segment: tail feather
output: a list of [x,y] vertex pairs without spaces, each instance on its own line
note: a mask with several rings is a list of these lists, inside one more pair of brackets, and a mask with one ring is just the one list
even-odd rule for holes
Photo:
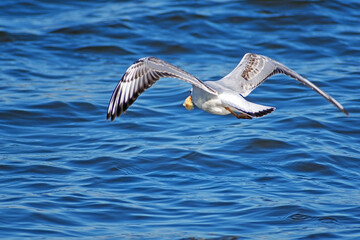
[[226,93],[228,94],[220,95],[220,97],[224,103],[235,110],[245,114],[249,116],[249,117],[253,117],[257,118],[262,117],[268,114],[269,114],[275,110],[275,107],[267,106],[262,105],[254,103],[248,101],[240,95],[236,94],[232,94]]
[[269,114],[275,110],[275,108],[273,107],[268,107],[264,106],[262,107],[267,107],[259,111],[247,112],[244,111],[239,109],[239,111],[243,112],[251,116],[251,117],[255,117],[257,118],[262,117]]

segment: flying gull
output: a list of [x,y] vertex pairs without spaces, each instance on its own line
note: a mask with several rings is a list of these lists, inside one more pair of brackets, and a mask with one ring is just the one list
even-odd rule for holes
[[253,90],[270,77],[277,74],[284,74],[298,81],[311,88],[327,100],[336,106],[339,110],[348,116],[348,113],[343,106],[328,94],[311,82],[284,65],[268,57],[252,53],[247,53],[233,71],[218,81],[202,81],[183,70],[167,62],[155,57],[148,57],[142,58],[134,62],[126,71],[122,78],[117,85],[110,100],[107,112],[107,119],[111,118],[112,121],[126,111],[139,95],[149,88],[158,80],[163,77],[176,78],[188,82],[193,85],[190,96],[184,101],[184,105],[187,110],[192,110],[195,106],[205,111],[213,114],[222,115],[231,114],[238,118],[245,119],[251,119],[254,117],[262,117],[274,111],[275,107],[265,106],[250,102],[245,99]]

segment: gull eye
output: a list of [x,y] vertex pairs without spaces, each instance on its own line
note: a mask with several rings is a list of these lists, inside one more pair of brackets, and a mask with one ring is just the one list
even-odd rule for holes
[[190,94],[191,96],[193,89],[190,89],[189,93],[190,91]]

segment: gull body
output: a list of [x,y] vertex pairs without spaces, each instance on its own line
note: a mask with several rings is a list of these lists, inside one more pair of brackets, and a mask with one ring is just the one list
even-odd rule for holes
[[[196,87],[193,87],[191,97],[192,95],[192,101],[195,106],[209,113],[219,115],[223,115],[230,114],[230,112],[224,108],[224,105],[222,101],[221,102],[220,94],[210,94],[200,88]],[[204,82],[205,85],[208,85],[208,82]],[[215,90],[217,88],[211,88]]]
[[261,105],[247,101],[245,98],[253,90],[268,78],[276,74],[284,74],[298,81],[311,88],[348,116],[348,113],[343,106],[328,94],[320,89],[314,84],[289,68],[274,60],[265,56],[251,53],[247,53],[233,71],[218,81],[202,81],[183,70],[158,58],[152,57],[141,58],[128,68],[116,87],[110,100],[107,113],[107,118],[113,120],[127,110],[130,105],[136,100],[139,95],[154,84],[158,80],[163,77],[177,78],[192,84],[192,88],[190,96],[184,102],[185,109],[192,110],[195,106],[207,112],[218,115],[223,115],[232,114],[238,118],[248,119],[265,116],[276,109],[273,107]]

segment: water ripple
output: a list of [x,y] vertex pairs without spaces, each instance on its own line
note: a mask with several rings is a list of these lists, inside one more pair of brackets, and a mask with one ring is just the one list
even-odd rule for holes
[[[3,0],[0,4],[0,60],[2,68],[0,75],[0,186],[1,236],[5,238],[86,238],[150,239],[267,239],[271,236],[278,239],[357,239],[359,235],[359,161],[360,157],[359,96],[355,87],[359,78],[359,3],[355,1],[295,1],[287,2],[261,1],[242,2],[232,1],[173,2],[165,1],[82,1],[46,2],[37,0],[17,1]],[[251,101],[277,107],[275,112],[263,118],[246,121],[227,116],[210,115],[198,109],[189,112],[181,106],[191,87],[188,83],[170,79],[162,79],[138,98],[125,114],[111,123],[105,119],[107,106],[111,93],[128,66],[138,58],[153,55],[179,66],[202,80],[217,80],[231,71],[247,51],[267,55],[287,65],[311,80],[333,96],[349,110],[351,117],[346,117],[314,92],[290,78],[277,76],[266,81],[247,98]]]

